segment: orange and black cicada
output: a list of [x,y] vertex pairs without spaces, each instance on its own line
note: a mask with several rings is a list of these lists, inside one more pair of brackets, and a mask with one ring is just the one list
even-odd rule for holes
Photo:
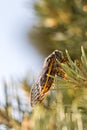
[[[61,64],[64,58],[63,57],[63,53],[61,51],[55,50],[52,54],[48,56],[45,60],[41,73],[36,83],[32,86],[31,91],[31,106],[32,106],[38,103],[42,102],[42,101],[45,97],[47,93],[51,87],[54,81],[54,78],[50,77],[53,76],[57,75],[63,77],[63,75],[61,75],[60,70],[61,72],[60,67],[60,66],[57,61],[58,60]],[[47,76],[50,75],[52,76]]]

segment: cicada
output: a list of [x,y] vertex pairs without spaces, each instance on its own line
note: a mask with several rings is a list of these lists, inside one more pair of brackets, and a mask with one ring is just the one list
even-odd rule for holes
[[[57,50],[56,50],[45,59],[43,67],[39,77],[36,83],[32,86],[31,91],[31,106],[32,106],[43,101],[43,100],[46,96],[52,85],[54,81],[54,79],[55,78],[51,77],[57,75],[62,77],[64,75],[60,73],[61,69],[60,70],[60,66],[57,61],[57,60],[61,63],[63,60],[64,59],[63,54],[61,51]],[[50,75],[52,76],[47,76]]]

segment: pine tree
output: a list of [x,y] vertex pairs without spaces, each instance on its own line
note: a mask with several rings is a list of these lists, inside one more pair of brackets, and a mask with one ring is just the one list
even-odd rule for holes
[[37,17],[38,24],[36,24],[35,28],[34,26],[31,33],[30,31],[30,35],[32,42],[40,52],[47,56],[49,54],[56,49],[63,51],[66,49],[64,48],[68,49],[70,54],[72,58],[80,57],[81,52],[80,51],[80,46],[83,45],[87,52],[87,13],[87,1],[85,0],[71,0],[73,1],[67,0],[38,0],[35,5],[35,10]]

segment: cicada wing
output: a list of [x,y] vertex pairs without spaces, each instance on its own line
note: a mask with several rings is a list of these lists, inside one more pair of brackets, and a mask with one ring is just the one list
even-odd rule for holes
[[39,87],[35,84],[34,84],[31,89],[31,106],[32,106],[38,102],[38,98],[40,93],[40,91]]
[[44,99],[45,95],[46,94],[42,94],[41,96],[41,88],[42,87],[38,86],[38,84],[36,84],[32,86],[31,91],[31,106],[33,106],[38,103],[39,103]]

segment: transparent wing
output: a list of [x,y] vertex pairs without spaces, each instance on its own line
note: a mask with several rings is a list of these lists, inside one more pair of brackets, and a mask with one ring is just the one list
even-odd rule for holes
[[38,103],[39,103],[44,99],[45,95],[45,94],[40,95],[41,93],[41,88],[36,84],[32,86],[31,93],[31,106],[33,106]]

